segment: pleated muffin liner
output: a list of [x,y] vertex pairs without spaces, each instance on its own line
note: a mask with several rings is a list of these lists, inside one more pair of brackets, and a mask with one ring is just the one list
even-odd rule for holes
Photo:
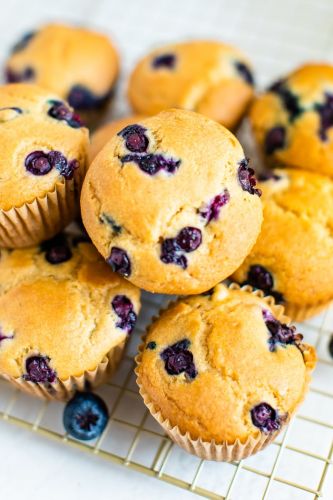
[[65,180],[56,184],[53,190],[48,192],[41,197],[37,197],[31,202],[22,204],[20,207],[14,207],[8,210],[0,210],[0,247],[7,248],[20,248],[34,245],[52,237],[60,231],[74,219],[79,206],[79,193],[84,177],[85,171],[80,169],[72,180]]
[[329,307],[332,301],[328,301],[326,302],[322,302],[312,305],[301,305],[297,304],[287,303],[284,306],[286,314],[293,320],[291,321],[301,322],[313,317],[319,314]]
[[[163,417],[161,409],[156,406],[145,391],[143,387],[138,368],[142,360],[142,354],[145,348],[145,338],[149,331],[149,326],[146,333],[142,338],[142,342],[139,347],[139,352],[135,359],[137,366],[135,370],[137,377],[137,383],[139,390],[144,402],[151,414],[161,426],[172,441],[189,453],[206,460],[231,462],[240,460],[248,457],[262,450],[276,439],[276,438],[285,428],[298,407],[304,399],[311,379],[310,374],[314,368],[316,363],[316,356],[314,348],[306,344],[299,344],[307,370],[305,380],[304,388],[302,396],[293,411],[288,413],[288,417],[282,421],[280,429],[272,433],[267,434],[263,433],[258,430],[257,435],[248,437],[245,441],[237,439],[231,443],[225,441],[218,443],[214,440],[210,441],[205,441],[200,438],[193,439],[189,432],[183,433],[177,425],[173,425],[167,418]],[[280,305],[276,305],[273,297],[269,296],[265,296],[261,290],[255,290],[249,285],[241,286],[235,283],[231,283],[228,288],[232,290],[241,290],[259,297],[272,309],[275,318],[280,321],[289,325],[290,319],[284,313],[284,307]],[[156,320],[158,316],[152,318],[152,323]],[[168,307],[177,301],[169,303]],[[159,314],[167,308],[162,308]]]
[[109,380],[114,373],[118,366],[123,354],[125,346],[125,341],[112,348],[94,370],[84,371],[80,376],[72,376],[64,380],[57,378],[54,383],[36,383],[19,378],[12,377],[2,373],[2,377],[18,389],[30,395],[38,397],[45,400],[51,400],[68,401],[78,391],[89,390],[95,388]]

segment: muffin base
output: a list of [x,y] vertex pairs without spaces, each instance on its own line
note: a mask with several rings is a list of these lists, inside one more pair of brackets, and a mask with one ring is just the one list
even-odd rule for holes
[[294,321],[301,322],[312,317],[317,315],[324,311],[333,301],[327,301],[329,302],[320,303],[313,305],[301,305],[286,303],[284,307],[287,315]]
[[[279,430],[270,434],[261,433],[259,430],[256,436],[250,436],[247,440],[243,441],[237,439],[232,443],[225,441],[218,443],[214,441],[205,441],[200,438],[193,439],[189,433],[182,433],[178,426],[172,425],[168,419],[164,418],[159,408],[153,403],[148,395],[143,388],[138,369],[142,359],[142,353],[145,347],[144,341],[145,335],[142,338],[143,342],[139,347],[139,352],[135,359],[137,366],[135,370],[140,394],[151,414],[161,426],[172,441],[189,453],[206,460],[231,462],[240,460],[248,457],[258,452],[275,440],[277,436],[281,433],[288,423],[293,414],[289,414],[287,419],[284,420]],[[291,320],[284,313],[284,307],[280,305],[276,305],[273,297],[269,296],[265,296],[261,290],[254,290],[250,285],[240,286],[235,283],[231,283],[228,289],[235,290],[242,290],[262,298],[273,311],[276,318],[282,322],[289,324]],[[302,344],[302,351],[305,364],[308,370],[305,382],[303,395],[297,404],[297,406],[303,401],[310,381],[310,372],[314,369],[316,362],[316,356],[314,348],[306,344]],[[152,321],[156,320],[155,316]]]
[[9,248],[18,248],[32,246],[52,237],[60,231],[74,219],[77,211],[79,194],[77,186],[81,186],[84,176],[84,172],[82,167],[82,174],[69,181],[65,181],[56,185],[53,191],[49,192],[44,196],[36,199],[29,203],[25,203],[19,207],[14,207],[8,210],[0,210],[0,247]]
[[78,391],[83,391],[88,389],[95,388],[104,383],[112,376],[118,366],[123,354],[125,346],[125,342],[116,346],[110,351],[94,370],[86,371],[79,376],[72,376],[65,380],[58,379],[53,383],[36,383],[24,380],[22,377],[17,378],[6,375],[1,376],[13,385],[18,389],[30,395],[38,397],[45,400],[52,400],[67,401]]

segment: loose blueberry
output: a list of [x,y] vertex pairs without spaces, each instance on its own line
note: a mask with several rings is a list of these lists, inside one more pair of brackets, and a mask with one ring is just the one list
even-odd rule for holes
[[271,335],[268,341],[270,351],[275,352],[278,344],[284,346],[290,344],[297,345],[303,338],[301,334],[296,334],[296,328],[293,326],[289,327],[288,325],[284,324],[279,321],[267,310],[263,310],[262,313],[266,326],[269,331]]
[[102,224],[106,224],[110,226],[112,228],[112,232],[116,235],[120,234],[122,230],[122,227],[118,224],[115,221],[110,215],[103,213],[102,213],[99,218],[99,219]]
[[71,259],[72,255],[72,252],[69,246],[66,238],[63,234],[59,234],[53,238],[42,243],[41,248],[42,252],[45,252],[45,259],[51,264],[60,264],[67,261]]
[[24,379],[35,383],[53,383],[56,379],[56,373],[49,365],[50,358],[46,356],[37,355],[27,358],[26,363],[26,374],[22,375]]
[[46,175],[51,171],[53,166],[49,159],[48,154],[41,151],[34,151],[27,156],[25,160],[25,166],[27,170],[34,175],[39,176]]
[[112,307],[116,314],[120,319],[120,321],[116,323],[116,326],[124,330],[129,334],[133,331],[137,318],[133,305],[129,298],[124,295],[116,295],[112,301]]
[[333,334],[332,334],[329,340],[328,347],[329,352],[332,358],[333,358]]
[[299,101],[299,97],[291,92],[291,90],[287,87],[287,83],[283,80],[279,80],[268,89],[279,96],[282,102],[284,107],[288,113],[290,122],[292,122],[303,113],[303,109],[300,105]]
[[121,162],[124,163],[133,162],[137,164],[142,171],[149,175],[153,175],[157,174],[160,170],[164,170],[165,172],[173,174],[178,168],[182,160],[176,160],[172,158],[166,158],[160,154],[145,154],[141,155],[137,154],[130,154],[124,156],[120,158]]
[[262,432],[266,433],[270,433],[279,430],[281,426],[281,419],[278,415],[277,411],[272,408],[268,403],[263,402],[255,406],[251,410],[251,417],[253,425],[259,428]]
[[253,169],[248,167],[249,161],[246,157],[239,163],[238,172],[238,176],[239,182],[243,190],[248,192],[253,195],[257,195],[260,197],[262,193],[260,189],[255,188],[256,182],[255,173]]
[[108,101],[112,94],[112,90],[106,94],[102,96],[96,96],[88,89],[82,85],[79,84],[72,87],[68,95],[67,100],[74,109],[86,111],[102,108]]
[[209,204],[199,210],[200,215],[206,220],[206,225],[213,220],[217,220],[218,219],[221,208],[229,202],[230,198],[229,190],[225,189],[223,193],[218,194]]
[[36,34],[38,32],[34,31],[32,31],[23,35],[23,36],[12,48],[11,52],[14,53],[18,52],[24,49]]
[[60,101],[51,100],[50,103],[52,105],[48,111],[48,115],[55,119],[59,120],[64,121],[73,128],[78,128],[83,126],[80,117],[69,109],[64,102]]
[[113,271],[118,273],[123,276],[128,277],[131,273],[131,263],[129,258],[127,254],[123,249],[116,247],[112,247],[110,255],[105,261],[111,266]]
[[171,53],[166,53],[168,54],[163,54],[155,57],[152,62],[152,67],[156,69],[163,67],[165,68],[172,69],[175,67],[176,61],[176,57],[175,55]]
[[326,93],[325,96],[325,100],[323,103],[315,105],[315,110],[319,113],[320,117],[320,122],[319,135],[322,141],[326,141],[328,139],[327,134],[328,129],[333,126],[333,95]]
[[245,64],[241,62],[237,62],[236,61],[235,66],[239,74],[243,79],[246,82],[250,85],[253,86],[254,84],[254,80],[253,75],[249,67]]
[[8,83],[17,83],[25,81],[30,81],[34,79],[35,75],[35,71],[31,67],[27,67],[23,70],[20,72],[16,72],[10,68],[8,66],[5,71],[5,78]]
[[151,341],[147,344],[146,349],[152,350],[155,350],[157,346],[156,342],[152,341]]
[[165,369],[169,375],[177,375],[184,372],[188,378],[193,379],[197,376],[197,371],[193,360],[193,356],[192,352],[188,350],[190,343],[189,339],[184,339],[168,347],[162,351],[160,355],[165,365]]
[[264,145],[265,152],[268,156],[272,154],[279,149],[284,148],[286,139],[286,129],[282,126],[276,126],[269,130],[266,134]]
[[86,392],[78,392],[65,406],[63,417],[63,423],[67,433],[77,439],[85,441],[94,439],[100,436],[104,430],[108,422],[109,418],[107,406],[101,398],[94,394]]
[[125,144],[127,149],[132,152],[141,153],[146,152],[149,142],[148,138],[145,134],[146,130],[145,128],[137,124],[132,124],[134,125],[129,125],[119,132],[117,135],[123,137],[125,140]]

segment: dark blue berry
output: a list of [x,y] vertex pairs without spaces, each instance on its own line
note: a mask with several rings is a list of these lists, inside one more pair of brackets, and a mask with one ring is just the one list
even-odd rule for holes
[[166,158],[160,154],[152,154],[129,154],[124,156],[120,158],[121,162],[124,163],[133,162],[137,164],[142,171],[149,175],[153,175],[157,174],[160,170],[164,170],[165,172],[173,174],[178,168],[182,160],[176,160],[172,158]]
[[205,219],[207,224],[213,220],[217,220],[218,219],[221,208],[229,202],[230,198],[229,190],[225,189],[223,193],[221,193],[214,197],[214,199],[203,208],[199,210],[200,215]]
[[189,253],[194,251],[202,244],[202,234],[200,229],[193,227],[184,227],[175,238],[168,238],[163,241],[161,247],[161,253],[160,257],[162,261],[167,264],[172,263],[186,269],[187,267],[187,260],[183,253]]
[[123,249],[116,247],[112,247],[110,255],[105,261],[111,266],[113,271],[118,273],[123,276],[128,277],[131,273],[131,263],[129,258],[127,254]]
[[157,346],[156,342],[152,341],[151,341],[146,345],[146,349],[153,350],[155,350]]
[[115,221],[110,215],[103,213],[102,213],[99,218],[99,219],[102,224],[106,224],[110,226],[112,228],[112,232],[116,235],[120,234],[122,230],[122,227],[118,224]]
[[31,31],[27,33],[23,35],[23,36],[12,48],[11,52],[14,53],[18,52],[24,49],[36,34],[38,32],[34,31]]
[[315,105],[315,110],[319,113],[320,117],[320,122],[319,135],[322,141],[327,141],[328,137],[327,136],[327,130],[333,126],[333,95],[325,92],[325,99],[323,103]]
[[34,79],[35,75],[35,71],[31,67],[27,67],[23,70],[20,72],[16,72],[10,68],[8,66],[5,71],[5,78],[8,83],[17,83],[25,81],[30,81]]
[[13,339],[14,337],[14,335],[8,336],[3,333],[0,327],[0,345],[2,341],[9,339]]
[[279,80],[272,85],[268,90],[272,92],[279,96],[282,102],[284,107],[288,113],[290,122],[292,122],[302,114],[303,109],[300,105],[299,101],[299,97],[291,92],[291,90],[287,87],[287,83],[283,80]]
[[129,298],[124,295],[116,295],[112,301],[112,307],[116,314],[120,319],[116,324],[116,326],[124,330],[129,334],[133,331],[137,318],[133,305]]
[[67,100],[72,107],[77,110],[87,111],[102,108],[107,102],[110,98],[112,94],[112,89],[103,96],[96,96],[88,89],[84,86],[79,84],[72,87],[68,95]]
[[329,352],[332,358],[333,358],[333,335],[331,335],[329,340],[328,347]]
[[250,85],[253,86],[254,84],[254,80],[253,75],[249,67],[245,64],[241,62],[237,62],[236,61],[235,66],[239,74],[243,79],[246,82]]
[[184,227],[180,232],[176,238],[176,242],[182,250],[183,250],[187,253],[195,251],[202,243],[202,234],[200,229],[193,227]]
[[138,153],[142,153],[146,151],[148,147],[149,141],[145,134],[146,130],[145,128],[137,124],[132,124],[134,125],[129,125],[119,132],[117,135],[122,137],[125,139],[125,143],[126,147],[129,151]]
[[188,350],[190,343],[189,339],[184,339],[168,347],[161,352],[160,356],[164,362],[166,371],[170,375],[177,375],[181,373],[185,373],[189,379],[194,379],[197,375],[197,371],[193,360],[193,356],[192,352]]
[[247,283],[254,287],[262,290],[266,292],[270,291],[273,288],[274,284],[273,278],[270,272],[264,267],[260,265],[252,265],[249,269],[248,274]]
[[152,67],[156,69],[161,68],[161,67],[169,69],[173,69],[176,63],[176,57],[174,54],[170,53],[166,53],[155,57],[152,62]]
[[36,355],[37,356],[32,356],[26,359],[26,374],[23,375],[23,378],[28,381],[35,383],[53,383],[56,378],[56,373],[49,365],[50,358],[46,356]]
[[282,126],[276,126],[269,130],[266,134],[264,145],[265,154],[269,155],[273,154],[278,149],[284,148],[286,140],[286,129]]
[[39,176],[46,175],[51,171],[53,166],[50,161],[47,153],[45,153],[42,151],[34,151],[27,156],[25,160],[25,166],[28,171],[34,175]]
[[77,439],[85,441],[94,439],[100,436],[104,430],[109,420],[109,416],[107,407],[103,400],[98,396],[94,394],[86,392],[78,392],[65,406],[63,417],[63,424],[67,433]]
[[45,252],[45,259],[51,264],[60,264],[67,261],[71,259],[72,255],[72,252],[68,244],[66,236],[63,234],[59,234],[51,239],[46,241],[41,244],[41,248],[42,252]]
[[243,190],[248,192],[253,195],[257,195],[260,197],[262,193],[260,189],[255,188],[256,182],[255,173],[253,169],[248,167],[249,161],[246,157],[239,163],[238,172],[238,179],[241,186]]
[[59,120],[64,121],[73,128],[78,128],[83,126],[79,116],[71,111],[65,103],[61,101],[52,100],[48,102],[52,105],[48,111],[48,115],[55,119]]
[[251,410],[251,417],[253,425],[259,428],[262,432],[266,433],[270,433],[279,430],[281,426],[281,419],[278,415],[277,411],[272,408],[268,403],[263,402],[255,406]]
[[270,351],[275,352],[278,344],[284,346],[290,344],[296,345],[303,338],[301,334],[295,334],[296,330],[294,326],[290,327],[287,325],[282,323],[275,318],[273,316],[268,310],[263,310],[262,314],[267,328],[271,335],[268,341]]

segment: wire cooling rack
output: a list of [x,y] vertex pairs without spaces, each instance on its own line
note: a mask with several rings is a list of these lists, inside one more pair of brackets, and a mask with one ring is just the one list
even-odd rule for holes
[[[308,396],[294,419],[277,441],[260,453],[241,462],[233,464],[206,462],[187,454],[170,442],[146,410],[137,391],[133,369],[133,358],[142,332],[150,319],[167,300],[163,297],[144,294],[143,309],[136,331],[132,336],[120,368],[112,380],[97,391],[108,404],[110,415],[109,424],[100,438],[92,443],[82,443],[67,436],[62,425],[63,404],[55,402],[41,402],[18,392],[5,382],[0,380],[0,419],[92,454],[212,499],[256,500],[260,499],[281,500],[333,499],[333,361],[328,354],[328,343],[333,327],[333,306],[323,314],[298,326],[307,341],[317,347],[319,359]],[[124,88],[129,72],[137,59],[154,46],[182,39],[197,38],[216,38],[234,44],[245,51],[255,64],[258,86],[262,87],[305,60],[333,60],[333,0],[200,0],[56,0],[58,2],[13,0],[8,2],[0,23],[0,64],[4,59],[8,47],[19,35],[43,22],[51,20],[66,20],[91,26],[110,34],[120,48],[123,69],[113,111],[113,117],[124,115],[128,110],[124,94]],[[250,157],[254,158],[253,147],[245,126],[240,138]]]

